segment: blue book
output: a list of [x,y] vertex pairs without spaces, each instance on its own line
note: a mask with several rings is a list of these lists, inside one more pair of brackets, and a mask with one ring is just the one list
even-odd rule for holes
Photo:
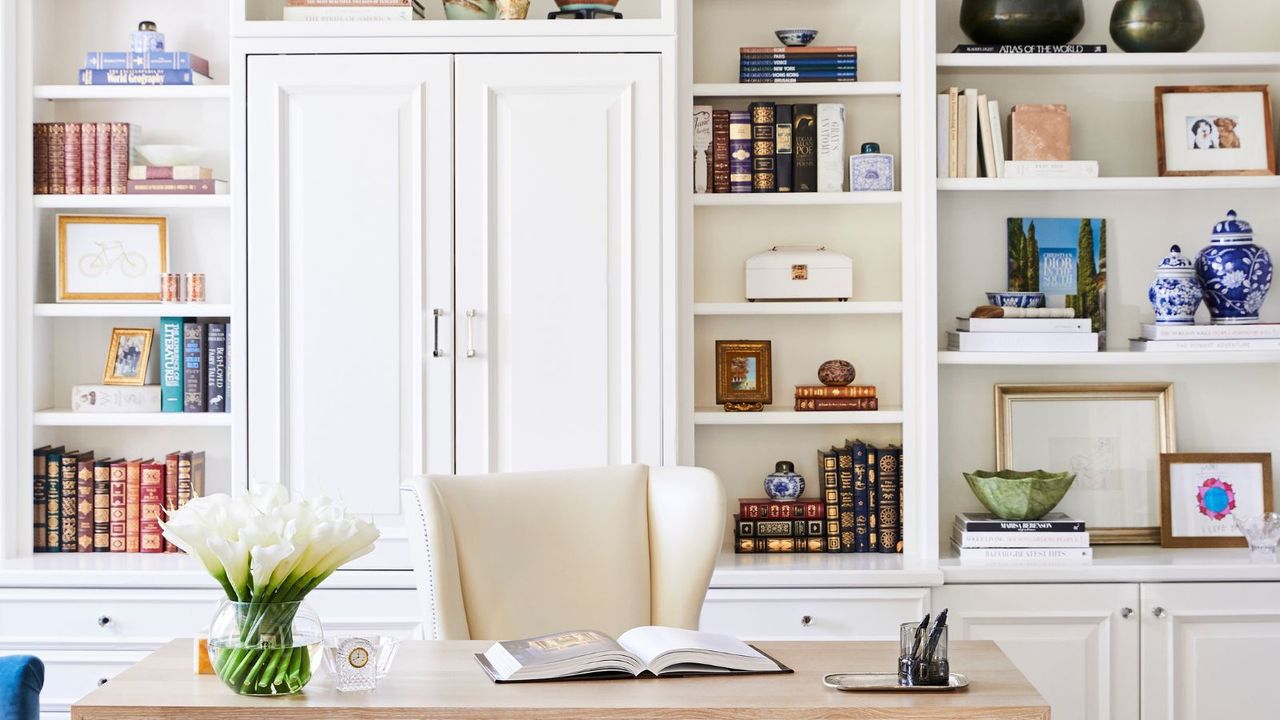
[[202,57],[189,52],[151,51],[146,53],[99,51],[88,53],[85,68],[99,70],[190,70],[206,76],[210,76],[208,60]]
[[784,66],[809,67],[827,67],[831,66],[848,67],[857,67],[857,58],[787,58],[783,59],[771,58],[762,58],[758,59],[748,58],[742,58],[739,66],[748,67],[762,67],[766,68]]
[[189,321],[184,324],[183,335],[183,384],[184,412],[206,412],[207,393],[206,346],[206,324],[194,321]]
[[853,507],[855,534],[853,552],[869,552],[871,548],[870,540],[869,489],[868,481],[870,464],[874,462],[873,457],[874,449],[860,440],[856,440],[849,446],[852,454],[853,488]]
[[160,323],[161,393],[161,412],[183,412],[183,329],[184,317],[162,317]]
[[148,86],[205,84],[209,78],[189,70],[175,70],[159,69],[143,70],[121,69],[87,69],[80,70],[79,85]]
[[771,79],[782,78],[829,79],[857,79],[857,70],[809,70],[789,71],[767,70],[745,70],[740,70],[740,77],[745,78]]

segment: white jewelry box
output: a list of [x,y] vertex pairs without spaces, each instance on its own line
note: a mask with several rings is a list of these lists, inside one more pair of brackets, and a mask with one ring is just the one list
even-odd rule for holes
[[777,246],[750,258],[745,262],[745,295],[747,300],[836,300],[847,301],[853,294],[853,263],[850,257],[828,250],[824,247],[804,246]]

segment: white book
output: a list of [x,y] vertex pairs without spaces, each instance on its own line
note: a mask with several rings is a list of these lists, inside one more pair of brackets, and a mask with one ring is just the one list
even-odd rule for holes
[[947,332],[948,350],[969,352],[1098,352],[1098,333],[1052,332],[1022,333]]
[[1076,548],[960,548],[952,542],[952,551],[960,560],[962,564],[1001,566],[1074,566],[1091,564],[1093,556],[1092,547]]
[[961,331],[988,333],[1086,333],[1091,331],[1091,319],[1087,318],[957,318],[957,329]]
[[979,135],[978,114],[978,91],[972,87],[964,91],[965,97],[965,177],[972,178],[979,178],[979,146],[978,139]]
[[958,88],[950,87],[947,92],[948,98],[948,177],[953,178],[961,177],[963,173],[958,163],[959,155],[959,125],[962,114],[960,110],[960,100]]
[[993,147],[995,155],[996,173],[995,177],[1005,177],[1006,155],[1002,122],[1002,118],[998,101],[990,100],[988,104],[988,110],[991,124]]
[[1273,339],[1280,338],[1280,324],[1268,323],[1245,325],[1159,325],[1150,323],[1142,325],[1142,338],[1150,340],[1222,340],[1245,339]]
[[362,6],[339,6],[317,7],[287,6],[283,8],[282,20],[289,21],[409,21],[414,20],[415,12],[413,7],[398,6],[388,7]]
[[1086,179],[1099,177],[1099,165],[1097,161],[1086,160],[1078,161],[1010,161],[1004,163],[1004,177],[1020,179]]
[[161,412],[161,390],[159,385],[126,386],[104,385],[78,385],[72,387],[70,407],[73,412],[102,413]]
[[845,171],[845,106],[838,103],[820,103],[817,109],[817,130],[818,136],[817,179],[819,192],[840,192],[844,191]]
[[980,532],[964,531],[954,525],[951,537],[953,544],[963,549],[1053,548],[1089,548],[1089,532]]
[[1135,352],[1221,352],[1244,351],[1273,351],[1280,350],[1280,338],[1177,340],[1151,340],[1136,338],[1130,340],[1130,351]]
[[956,158],[956,173],[954,177],[961,178],[966,177],[967,169],[967,117],[966,106],[967,102],[963,92],[959,92],[956,103],[956,133],[952,136],[954,151]]
[[982,162],[979,174],[983,177],[993,178],[998,177],[995,164],[995,156],[993,139],[988,108],[988,100],[986,94],[979,94],[977,104],[977,116],[978,120],[980,149]]
[[949,165],[950,149],[949,145],[950,129],[950,99],[948,94],[940,94],[937,98],[937,175],[940,179],[949,177]]
[[694,105],[693,110],[694,179],[694,193],[707,193],[709,189],[709,155],[712,143],[712,123],[713,107],[709,105]]

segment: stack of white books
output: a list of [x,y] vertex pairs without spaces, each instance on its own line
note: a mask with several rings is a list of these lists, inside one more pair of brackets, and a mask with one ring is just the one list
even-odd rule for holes
[[1130,350],[1136,352],[1231,351],[1280,351],[1280,323],[1242,325],[1169,325],[1143,324],[1140,338],[1130,339]]
[[1053,512],[1036,521],[1015,521],[1003,520],[990,513],[957,513],[952,532],[952,548],[963,566],[1064,566],[1087,565],[1093,561],[1089,535],[1084,522],[1059,512]]
[[1091,331],[1091,320],[1087,318],[958,318],[957,332],[948,332],[948,350],[983,352],[1097,352],[1099,348],[1098,334]]

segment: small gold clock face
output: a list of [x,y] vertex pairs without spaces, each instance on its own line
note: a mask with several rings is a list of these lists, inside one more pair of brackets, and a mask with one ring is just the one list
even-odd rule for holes
[[364,647],[356,647],[350,651],[347,658],[349,663],[352,667],[357,669],[365,667],[369,660],[369,653]]

